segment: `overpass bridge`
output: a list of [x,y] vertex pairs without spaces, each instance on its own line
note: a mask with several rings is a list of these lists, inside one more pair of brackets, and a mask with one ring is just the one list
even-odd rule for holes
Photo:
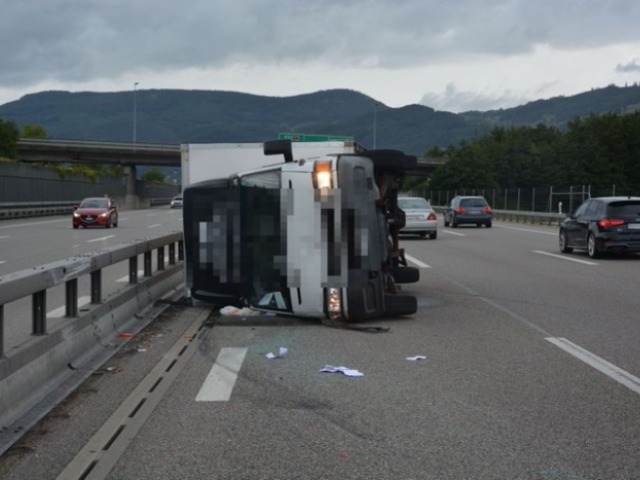
[[[29,162],[103,164],[114,164],[124,166],[127,171],[127,198],[131,197],[131,203],[135,205],[135,193],[136,165],[167,167],[181,167],[181,144],[164,144],[152,143],[95,141],[57,139],[40,139],[22,138],[17,142],[18,156],[19,160]],[[419,158],[418,166],[414,174],[425,176],[430,175],[436,167],[444,163],[444,160],[435,158]]]

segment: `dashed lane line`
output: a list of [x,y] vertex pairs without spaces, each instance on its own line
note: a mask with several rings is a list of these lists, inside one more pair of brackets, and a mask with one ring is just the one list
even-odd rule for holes
[[211,402],[216,401],[228,401],[230,398],[241,367],[247,352],[247,348],[228,348],[222,348],[214,364],[196,397],[196,401],[202,402],[207,401]]
[[87,243],[97,242],[109,239],[115,237],[115,235],[108,235],[106,236],[97,238],[90,240],[87,241]]
[[[62,306],[48,312],[46,316],[49,318],[60,318],[64,316],[66,312],[66,306]],[[78,299],[78,308],[82,308],[85,305],[89,303],[91,298],[88,296],[83,296]]]
[[431,268],[431,266],[405,253],[405,258],[409,261],[421,268]]

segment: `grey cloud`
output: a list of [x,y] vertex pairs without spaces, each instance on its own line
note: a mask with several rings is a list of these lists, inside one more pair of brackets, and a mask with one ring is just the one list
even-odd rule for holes
[[630,62],[625,64],[618,64],[616,67],[616,71],[620,73],[640,72],[640,64],[638,64],[636,59],[635,59]]
[[5,2],[0,20],[0,43],[15,46],[5,50],[0,58],[0,86],[12,86],[44,80],[75,81],[114,77],[136,70],[162,71],[191,67],[223,66],[235,62],[254,64],[303,64],[312,60],[338,66],[397,68],[456,61],[478,55],[505,56],[529,51],[538,43],[560,48],[579,48],[640,39],[637,20],[640,16],[640,2],[629,0],[610,2],[591,0],[538,0],[457,0],[453,3],[430,0],[241,0],[204,0],[159,2],[148,0],[47,0],[23,0],[19,2]]
[[459,91],[454,83],[449,83],[443,93],[435,93],[429,92],[424,94],[419,104],[427,106],[440,111],[447,111],[457,113],[468,111],[482,111],[493,110],[512,107],[526,103],[527,99],[523,96],[514,94],[508,91],[500,95],[492,95],[469,91]]

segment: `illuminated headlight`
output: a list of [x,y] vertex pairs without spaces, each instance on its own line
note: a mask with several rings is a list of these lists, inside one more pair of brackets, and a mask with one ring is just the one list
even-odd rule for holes
[[99,215],[102,218],[106,218],[109,214],[109,212],[105,212]]
[[77,212],[73,212],[73,217],[76,218],[80,218],[80,214]]
[[340,318],[342,311],[342,305],[341,290],[338,288],[327,288],[327,308],[329,316],[332,319]]
[[317,172],[316,174],[316,178],[318,186],[318,188],[330,188],[331,186],[331,172]]
[[315,187],[320,189],[325,188],[331,188],[332,183],[331,161],[316,161],[314,165],[314,181]]

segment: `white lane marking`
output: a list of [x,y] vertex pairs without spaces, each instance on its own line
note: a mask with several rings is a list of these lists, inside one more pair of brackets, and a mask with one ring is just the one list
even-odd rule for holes
[[[61,307],[57,308],[48,312],[46,316],[49,318],[60,318],[64,316],[66,312],[66,306]],[[78,299],[78,308],[82,307],[90,302],[90,296],[83,296]]]
[[510,227],[502,225],[499,225],[498,228],[505,229],[520,231],[531,233],[535,233],[539,234],[557,236],[559,232],[550,232],[538,230],[524,228],[514,227]]
[[448,234],[460,236],[466,236],[466,235],[461,233],[455,232],[452,231],[447,229],[443,229],[442,231]]
[[0,229],[4,229],[20,227],[31,226],[38,226],[43,224],[61,222],[65,222],[69,220],[65,219],[59,219],[57,220],[52,220],[36,222],[20,223],[21,224],[4,225],[0,226]]
[[214,365],[209,373],[196,397],[196,401],[229,401],[239,372],[247,352],[247,348],[222,348]]
[[149,226],[146,228],[150,228],[148,229],[159,227],[163,225],[161,224],[153,224]]
[[115,235],[108,235],[106,236],[90,240],[87,241],[87,243],[98,242],[98,241],[107,240],[107,239],[115,237]]
[[[120,283],[129,282],[129,275],[127,275],[125,276],[120,278],[116,280],[116,283]],[[138,270],[137,275],[139,277],[143,277],[144,273],[144,270]]]
[[7,262],[5,261],[1,261],[0,259],[0,264],[3,264]]
[[534,250],[531,252],[535,253],[565,260],[592,266],[597,265],[599,263],[569,257],[565,255],[555,254],[538,250]]
[[575,344],[564,338],[554,338],[550,337],[545,339],[568,353],[628,388],[638,394],[640,394],[640,378],[636,377],[628,372],[597,356],[585,349]]
[[421,268],[431,268],[430,265],[426,264],[419,260],[405,253],[405,258],[409,261]]
[[4,236],[0,236],[0,239],[4,239],[9,238],[9,235],[2,235]]

